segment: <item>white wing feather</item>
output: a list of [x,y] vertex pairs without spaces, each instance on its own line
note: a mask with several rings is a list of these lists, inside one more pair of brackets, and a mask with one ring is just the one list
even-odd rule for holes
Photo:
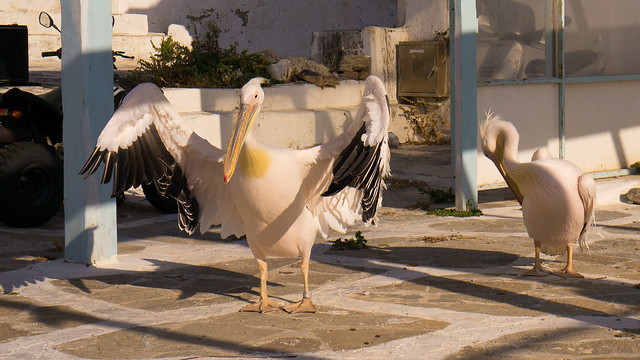
[[[122,104],[105,127],[97,140],[98,151],[115,152],[135,146],[136,141],[147,134],[153,125],[157,131],[157,135],[166,149],[173,157],[187,180],[188,187],[198,203],[200,232],[204,233],[213,224],[223,224],[222,230],[223,234],[235,234],[239,236],[245,234],[242,222],[230,199],[231,195],[227,187],[223,185],[223,173],[221,160],[225,153],[196,134],[180,116],[158,87],[149,83],[137,85],[126,97]],[[144,166],[144,164],[134,163],[134,167]]]

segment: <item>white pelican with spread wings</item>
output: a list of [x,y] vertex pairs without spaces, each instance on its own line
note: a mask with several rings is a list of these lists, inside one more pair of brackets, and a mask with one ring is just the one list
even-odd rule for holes
[[179,211],[179,227],[191,235],[197,228],[203,234],[212,225],[221,224],[221,236],[246,236],[250,248],[258,264],[260,275],[260,300],[242,310],[265,312],[281,307],[267,297],[267,256],[300,257],[304,288],[302,301],[283,307],[288,312],[315,312],[309,291],[308,276],[310,252],[319,231],[325,237],[330,228],[341,232],[360,219],[366,223],[375,223],[377,210],[381,203],[385,177],[389,174],[388,124],[390,115],[384,86],[378,77],[371,76],[366,79],[361,103],[351,125],[345,132],[326,143],[303,150],[273,147],[262,143],[254,136],[252,129],[263,104],[262,78],[251,79],[241,90],[240,108],[226,151],[218,148],[196,134],[179,115],[160,90],[154,84],[140,84],[129,93],[99,136],[97,146],[80,173],[88,176],[95,172],[101,162],[106,163],[101,182],[106,184],[113,177],[113,195],[140,184],[155,182],[159,190],[177,200]]

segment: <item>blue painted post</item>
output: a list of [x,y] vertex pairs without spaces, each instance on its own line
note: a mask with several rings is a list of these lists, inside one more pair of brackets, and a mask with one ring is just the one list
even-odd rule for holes
[[451,97],[452,150],[455,175],[455,186],[456,210],[467,210],[476,209],[478,201],[477,184],[477,136],[478,132],[477,111],[477,83],[476,50],[477,21],[475,0],[450,0],[450,27]]
[[62,58],[62,78],[64,121],[63,133],[65,157],[64,161],[65,257],[68,261],[89,264],[117,262],[116,217],[115,201],[110,198],[110,187],[99,185],[99,176],[93,176],[84,181],[78,174],[84,162],[93,150],[97,138],[113,111],[113,91],[111,7],[111,0],[61,0],[63,57]]
[[564,0],[558,2],[558,19],[558,72],[557,76],[561,80],[558,89],[558,121],[559,143],[559,158],[564,160],[565,156],[566,135],[565,130],[565,98],[566,88],[565,65],[565,11]]

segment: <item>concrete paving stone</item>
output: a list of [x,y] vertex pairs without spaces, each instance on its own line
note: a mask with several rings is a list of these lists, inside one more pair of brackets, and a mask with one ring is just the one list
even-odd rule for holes
[[64,235],[47,236],[37,235],[32,235],[21,233],[15,233],[13,234],[2,234],[0,237],[0,272],[19,269],[38,261],[44,261],[58,258],[62,256],[60,250],[55,247],[54,242],[55,238],[63,243]]
[[[141,327],[118,331],[103,335],[58,345],[57,349],[64,353],[76,356],[103,359],[137,359],[140,353],[145,353],[149,358],[187,356],[227,357],[240,356],[274,356],[290,354],[292,349],[304,353],[327,349],[332,350],[345,350],[377,345],[383,342],[425,333],[441,329],[447,326],[445,322],[394,316],[352,312],[335,309],[325,309],[315,314],[303,314],[292,316],[282,312],[264,314],[250,313],[235,313],[213,317],[189,323],[172,323],[149,327]],[[114,353],[111,346],[103,346],[103,344],[118,344],[120,351]]]
[[521,219],[491,219],[489,220],[485,218],[482,219],[474,217],[470,218],[464,218],[463,220],[447,221],[432,225],[435,229],[455,229],[462,232],[468,231],[479,232],[489,232],[496,233],[494,232],[513,233],[526,233],[526,229]]
[[471,249],[469,245],[470,241],[479,241],[475,239],[449,240],[434,244],[420,238],[408,240],[404,239],[398,242],[393,240],[400,240],[393,237],[371,240],[370,248],[356,251],[330,251],[334,254],[371,259],[378,259],[410,266],[431,266],[449,268],[479,268],[487,266],[492,267],[500,267],[511,263],[517,259],[518,255],[493,250]]
[[596,210],[596,224],[600,222],[601,221],[607,221],[619,219],[623,219],[631,216],[631,213],[627,211],[605,210]]
[[[155,311],[161,311],[222,303],[231,298],[239,299],[248,303],[256,301],[259,297],[259,282],[257,266],[254,259],[244,259],[218,264],[207,264],[195,266],[182,266],[167,271],[133,272],[74,279],[53,280],[52,284],[64,291],[76,295],[97,299],[126,307]],[[286,258],[275,258],[268,261],[270,272],[268,286],[270,295],[286,304],[300,299],[302,292],[302,278],[299,268],[299,260]],[[370,275],[371,271],[362,274],[357,267],[347,268],[322,263],[312,262],[310,268],[311,290],[325,283],[338,280],[342,281],[355,280]],[[285,300],[281,296],[296,293],[295,297]]]
[[526,331],[506,335],[482,345],[465,347],[462,351],[447,357],[446,360],[461,359],[480,359],[537,360],[542,358],[547,359],[635,359],[640,351],[640,336],[634,333],[603,328],[559,328],[553,329]]
[[175,243],[195,245],[198,244],[202,245],[214,242],[228,243],[237,240],[233,238],[223,239],[220,235],[219,227],[213,227],[204,234],[197,231],[192,235],[188,236],[177,227],[177,215],[170,218],[171,220],[149,224],[142,224],[139,226],[128,228],[118,230],[118,235],[129,239],[143,238],[154,241],[170,243]]
[[603,229],[611,233],[620,234],[637,234],[640,230],[640,222],[634,221],[634,222],[622,224],[610,225],[602,225]]
[[367,295],[357,294],[352,296],[365,297],[369,301],[393,302],[413,306],[433,307],[451,310],[506,316],[538,316],[551,313],[561,316],[602,316],[608,314],[619,316],[627,316],[640,310],[640,303],[638,299],[638,290],[628,284],[621,284],[613,281],[597,280],[592,281],[559,279],[555,277],[534,278],[528,277],[507,277],[499,275],[473,275],[442,277],[428,276],[401,283],[367,290]]
[[0,304],[2,304],[0,312],[0,342],[4,342],[21,336],[41,334],[67,328],[75,327],[81,325],[98,322],[99,318],[75,309],[69,306],[34,306],[33,301],[28,298],[18,295],[5,295],[0,297]]

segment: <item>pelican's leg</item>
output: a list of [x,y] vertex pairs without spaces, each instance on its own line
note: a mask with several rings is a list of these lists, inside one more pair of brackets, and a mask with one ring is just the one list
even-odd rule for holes
[[522,274],[524,276],[546,276],[554,273],[548,268],[542,266],[540,262],[540,258],[541,246],[539,241],[534,240],[535,252],[535,259],[533,268],[529,270]]
[[281,303],[273,302],[268,299],[267,290],[267,279],[268,273],[266,260],[255,258],[258,264],[260,275],[260,300],[253,304],[248,305],[240,310],[246,312],[259,312],[263,313],[272,311],[277,310],[281,308]]
[[567,263],[564,269],[554,272],[554,276],[555,275],[563,277],[584,278],[585,277],[581,274],[577,272],[573,271],[572,262],[573,244],[569,244],[568,246],[567,244]]
[[291,313],[316,313],[316,308],[312,302],[308,284],[309,260],[302,260],[301,266],[301,270],[303,277],[303,297],[301,301],[288,305],[283,308],[286,312]]

